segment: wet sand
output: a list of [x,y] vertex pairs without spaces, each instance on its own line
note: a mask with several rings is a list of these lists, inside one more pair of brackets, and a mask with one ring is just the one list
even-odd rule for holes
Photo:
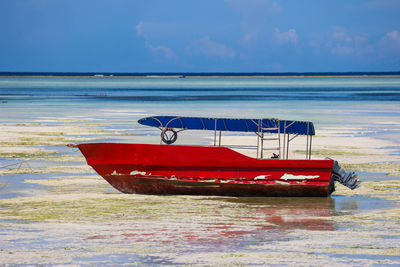
[[[158,142],[159,132],[139,132],[118,131],[104,121],[93,124],[90,120],[72,120],[45,119],[33,122],[0,123],[0,264],[19,265],[25,264],[96,265],[244,265],[279,265],[398,266],[400,262],[400,163],[399,146],[391,140],[358,134],[366,129],[354,127],[341,128],[325,126],[317,130],[317,135],[313,140],[313,159],[328,156],[337,160],[348,169],[358,171],[363,185],[354,191],[338,185],[335,193],[330,198],[249,198],[206,196],[170,196],[128,195],[117,192],[89,167],[80,153],[67,148],[65,144],[100,140],[107,141],[116,141]],[[293,146],[293,157],[302,157],[303,142],[300,138]],[[230,136],[223,139],[226,143],[235,143],[239,138],[246,141],[248,137]],[[202,137],[201,142],[210,142],[209,137]],[[186,140],[192,141],[189,135]]]

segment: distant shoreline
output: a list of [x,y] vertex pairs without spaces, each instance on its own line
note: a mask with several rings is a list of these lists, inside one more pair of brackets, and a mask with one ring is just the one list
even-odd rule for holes
[[367,77],[400,77],[400,72],[352,72],[342,73],[338,72],[304,73],[78,73],[68,72],[64,73],[60,72],[0,72],[0,78],[79,78],[344,78]]

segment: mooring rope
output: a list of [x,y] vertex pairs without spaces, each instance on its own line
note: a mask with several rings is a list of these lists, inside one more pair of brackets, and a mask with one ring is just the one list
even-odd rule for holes
[[[24,161],[16,163],[12,164],[9,164],[4,166],[0,166],[0,169],[10,168],[8,167],[19,165],[17,171],[18,172],[22,165],[23,164],[26,162]],[[6,180],[4,184],[0,184],[0,190],[1,190],[7,186],[8,186],[10,182],[13,177],[11,176],[10,178]]]
[[0,166],[0,169],[8,168],[8,167],[16,165],[20,165],[24,163],[24,161],[16,163],[3,166]]
[[[4,180],[4,184],[0,184],[0,190],[1,190],[10,184],[10,182],[13,178],[14,175],[18,175],[20,170],[24,165],[26,167],[32,172],[30,173],[44,179],[50,178],[45,176],[40,173],[37,173],[37,169],[32,167],[29,163],[33,161],[35,159],[29,159],[27,160],[23,160],[19,162],[14,163],[5,165],[4,166],[0,166],[0,169],[10,169],[10,167],[14,166],[18,166],[15,172],[13,173],[0,175],[1,176],[6,175],[10,175],[10,178],[5,181]],[[61,163],[62,167],[66,167],[66,163],[64,158],[67,154],[65,150],[63,151],[59,151],[59,153],[57,153],[62,159]],[[48,159],[49,158],[53,157],[55,155],[33,155],[43,158],[43,157]]]

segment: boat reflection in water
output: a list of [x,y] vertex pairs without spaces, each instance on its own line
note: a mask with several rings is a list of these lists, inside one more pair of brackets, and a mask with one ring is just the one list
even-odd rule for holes
[[[251,198],[239,198],[235,199],[227,200],[248,205],[251,210],[251,214],[257,215],[254,217],[246,217],[250,220],[259,221],[261,229],[289,229],[324,230],[330,231],[334,229],[333,223],[330,217],[337,212],[335,212],[335,200],[331,198]],[[261,225],[266,222],[268,224]]]
[[[158,210],[145,218],[139,218],[135,220],[121,220],[119,225],[120,231],[110,231],[109,234],[87,237],[91,239],[103,239],[105,243],[124,242],[128,244],[140,244],[146,247],[162,247],[167,245],[171,250],[175,249],[189,251],[233,251],[239,247],[252,250],[259,246],[272,242],[290,240],[294,238],[291,233],[298,230],[307,232],[318,231],[335,231],[347,226],[337,222],[334,217],[344,215],[357,214],[371,208],[386,208],[389,204],[381,199],[358,196],[335,196],[327,198],[251,197],[200,197],[186,196],[181,198],[169,199],[171,205],[163,211]],[[145,202],[156,205],[160,198],[154,198],[154,202],[150,203],[153,198],[148,198]]]

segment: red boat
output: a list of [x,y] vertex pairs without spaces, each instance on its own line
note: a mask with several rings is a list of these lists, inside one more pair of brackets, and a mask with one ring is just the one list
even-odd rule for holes
[[[234,196],[329,196],[334,190],[334,182],[337,181],[353,189],[358,187],[360,183],[355,174],[351,172],[346,172],[340,168],[336,161],[330,159],[316,160],[311,160],[311,145],[312,137],[315,133],[312,122],[288,121],[276,119],[239,119],[156,116],[140,119],[139,123],[150,126],[157,127],[161,130],[161,141],[160,145],[148,144],[104,143],[85,143],[71,146],[79,148],[90,166],[116,189],[124,193],[155,194],[223,195]],[[235,146],[234,149],[257,149],[257,158],[249,157],[221,144],[221,135],[222,131],[253,132],[257,135],[257,146]],[[214,132],[214,144],[210,146],[171,145],[177,140],[177,133],[188,129],[206,130]],[[290,141],[300,135],[306,136],[307,142],[305,153],[305,159],[288,159]],[[266,142],[274,141],[278,144],[274,147],[266,147]],[[269,159],[264,157],[267,151],[276,151]]]

